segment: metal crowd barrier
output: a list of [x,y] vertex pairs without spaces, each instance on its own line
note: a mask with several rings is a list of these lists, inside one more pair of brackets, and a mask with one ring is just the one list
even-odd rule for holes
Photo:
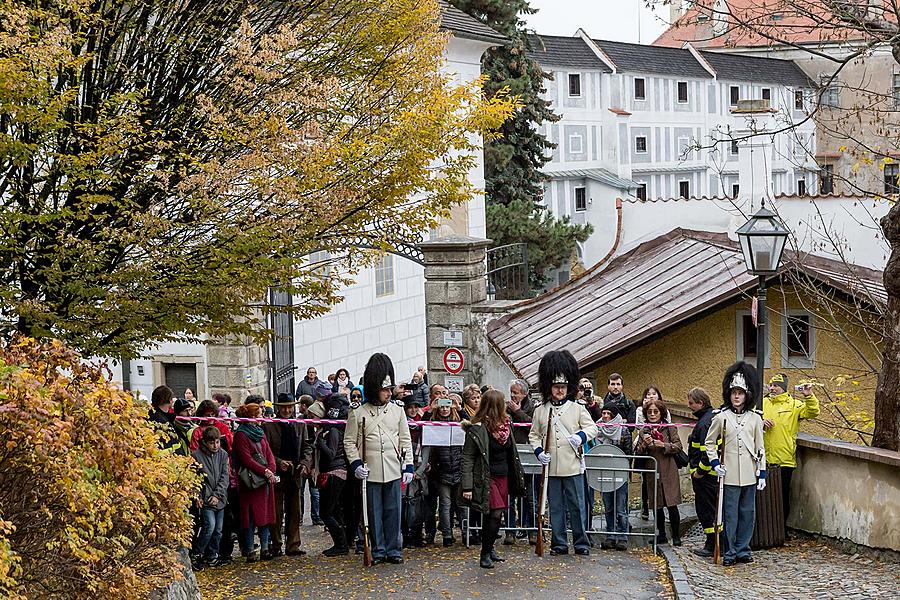
[[[656,543],[657,485],[658,481],[657,462],[654,457],[642,455],[626,455],[622,450],[615,446],[601,444],[590,449],[585,455],[585,479],[588,486],[585,490],[588,525],[585,529],[588,535],[610,535],[632,537],[651,537],[654,554],[657,550]],[[625,533],[593,528],[593,509],[596,492],[613,493],[612,504],[615,510],[617,495],[625,483],[630,483],[633,474],[652,474],[653,478],[652,509],[651,507],[653,529],[649,532],[631,532],[630,525]],[[535,515],[532,519],[537,519],[542,467],[529,444],[518,444],[517,447],[525,476],[532,476],[531,497]],[[507,519],[499,533],[524,531],[530,533],[539,530],[536,526],[524,526],[525,516],[525,498],[516,498],[507,514]],[[471,532],[481,532],[480,518],[477,523],[472,523],[471,508],[465,507],[461,526],[465,546],[470,546]],[[651,461],[652,468],[634,468],[634,459],[643,459]],[[509,515],[513,508],[518,516],[517,526],[510,526]],[[629,514],[626,501],[626,520]],[[571,533],[571,527],[566,530]]]

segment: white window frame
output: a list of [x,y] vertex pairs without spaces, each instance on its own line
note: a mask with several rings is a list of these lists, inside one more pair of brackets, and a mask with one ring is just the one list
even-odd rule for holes
[[731,186],[731,198],[736,200],[739,196],[740,190],[740,184],[738,183],[732,183]]
[[[764,87],[762,88],[761,89],[761,99],[766,100],[768,100],[771,104],[772,96],[772,89],[769,87]],[[768,92],[769,98],[765,98],[766,92]]]
[[[633,99],[637,101],[645,101],[647,96],[647,87],[646,78],[640,77],[635,77],[633,81]],[[643,96],[638,97],[637,92],[637,81],[643,82]]]
[[[815,368],[816,354],[815,316],[808,311],[796,309],[788,309],[785,315],[781,317],[781,368],[807,369]],[[788,344],[789,317],[805,316],[809,318],[809,348],[806,357],[789,357]]]
[[[687,179],[679,179],[678,182],[678,198],[690,199],[691,195],[691,191],[690,189],[691,185],[691,181]],[[683,195],[681,192],[681,184],[687,184],[687,195]]]
[[[677,138],[677,146],[678,156],[687,159],[689,158],[691,153],[690,144],[690,138],[685,136],[681,136]],[[682,149],[682,141],[684,146]]]
[[[794,111],[806,111],[806,102],[805,95],[803,90],[795,90],[794,95]],[[799,107],[798,104],[798,99],[799,101]]]
[[[822,90],[819,97],[821,106],[840,108],[840,91],[837,85],[837,81],[828,76],[821,76],[820,81]],[[830,85],[825,83],[831,80]]]
[[[573,194],[574,208],[575,212],[586,212],[587,208],[587,191],[586,186],[575,186],[573,189]],[[579,208],[578,199],[578,193],[580,190],[584,196],[584,203],[582,208]]]
[[[648,154],[649,150],[649,141],[648,136],[642,135],[638,136],[635,136],[635,154]],[[644,142],[644,150],[642,151],[638,149],[638,140],[643,138]]]
[[[689,82],[685,81],[678,81],[676,84],[676,100],[678,104],[688,104],[690,101],[690,89]],[[683,83],[685,91],[685,99],[683,100],[680,99],[680,90]]]
[[[635,196],[638,200],[645,201],[647,200],[648,188],[648,184],[645,182],[635,182],[638,183],[638,188],[636,189]],[[643,199],[641,196],[641,190],[643,190]]]
[[739,144],[738,140],[732,140],[729,140],[729,156],[739,156]]
[[[737,106],[740,99],[740,86],[732,85],[729,88],[729,106],[733,107]],[[732,91],[737,89],[737,99],[732,103]]]
[[375,298],[385,298],[396,294],[396,276],[394,256],[389,253],[385,253],[377,263],[373,266],[373,270],[375,286]]
[[[808,192],[805,178],[798,178],[796,181],[796,192],[798,197],[803,197],[807,196]],[[802,184],[803,190],[800,190]]]
[[[578,98],[582,97],[582,78],[581,73],[567,73],[567,93],[570,98]],[[578,84],[578,89],[577,93],[573,93],[572,78],[577,78]]]
[[[583,136],[577,133],[573,133],[568,136],[568,151],[572,154],[584,154],[584,143]],[[577,140],[577,150],[576,147],[575,140]]]

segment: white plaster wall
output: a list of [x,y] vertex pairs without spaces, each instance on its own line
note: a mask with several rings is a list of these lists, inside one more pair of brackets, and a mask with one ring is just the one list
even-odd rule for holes
[[[879,218],[891,208],[886,202],[840,197],[819,197],[817,198],[787,198],[779,200],[775,207],[788,229],[792,231],[797,244],[801,250],[830,258],[839,258],[833,239],[848,262],[871,268],[884,269],[889,249],[872,228]],[[734,233],[750,213],[747,202],[733,204],[727,200],[704,200],[643,202],[627,201],[623,203],[623,237],[617,254],[622,254],[639,244],[664,234],[677,227],[714,232],[727,232],[734,238]]]
[[[149,400],[154,388],[163,383],[154,373],[153,356],[196,357],[201,364],[200,377],[207,392],[207,397],[209,391],[207,370],[206,347],[203,343],[183,342],[164,342],[147,348],[139,358],[130,361],[130,384],[131,390],[143,395]],[[121,367],[118,372],[121,374]],[[121,379],[117,380],[121,383]]]

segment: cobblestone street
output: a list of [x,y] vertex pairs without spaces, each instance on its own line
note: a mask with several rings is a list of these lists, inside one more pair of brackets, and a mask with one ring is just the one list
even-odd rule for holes
[[781,548],[753,553],[754,563],[727,567],[712,564],[711,559],[704,559],[693,554],[690,549],[702,546],[702,535],[699,527],[694,527],[684,538],[684,547],[673,549],[682,562],[696,598],[704,600],[746,600],[772,598],[787,599],[879,599],[896,598],[900,589],[900,578],[896,564],[886,563],[860,555],[849,555],[817,540],[802,538],[791,541]]
[[248,565],[239,559],[229,566],[198,572],[197,577],[204,600],[221,600],[277,598],[354,599],[407,599],[549,600],[560,598],[575,600],[602,599],[645,600],[673,597],[662,559],[654,557],[646,549],[621,552],[595,550],[590,557],[570,556],[537,558],[532,547],[521,543],[513,547],[498,545],[497,550],[509,560],[490,571],[477,567],[477,549],[458,545],[451,548],[433,547],[405,551],[406,564],[402,565],[381,565],[368,569],[362,568],[361,557],[356,555],[327,559],[320,554],[330,541],[320,527],[303,526],[304,548],[311,554],[301,558],[282,557],[273,561]]

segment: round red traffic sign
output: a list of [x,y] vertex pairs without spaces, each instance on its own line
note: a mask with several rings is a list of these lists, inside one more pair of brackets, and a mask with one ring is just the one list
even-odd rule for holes
[[446,371],[452,374],[458,374],[463,370],[464,364],[464,358],[460,349],[453,347],[446,349],[443,355],[443,365]]

